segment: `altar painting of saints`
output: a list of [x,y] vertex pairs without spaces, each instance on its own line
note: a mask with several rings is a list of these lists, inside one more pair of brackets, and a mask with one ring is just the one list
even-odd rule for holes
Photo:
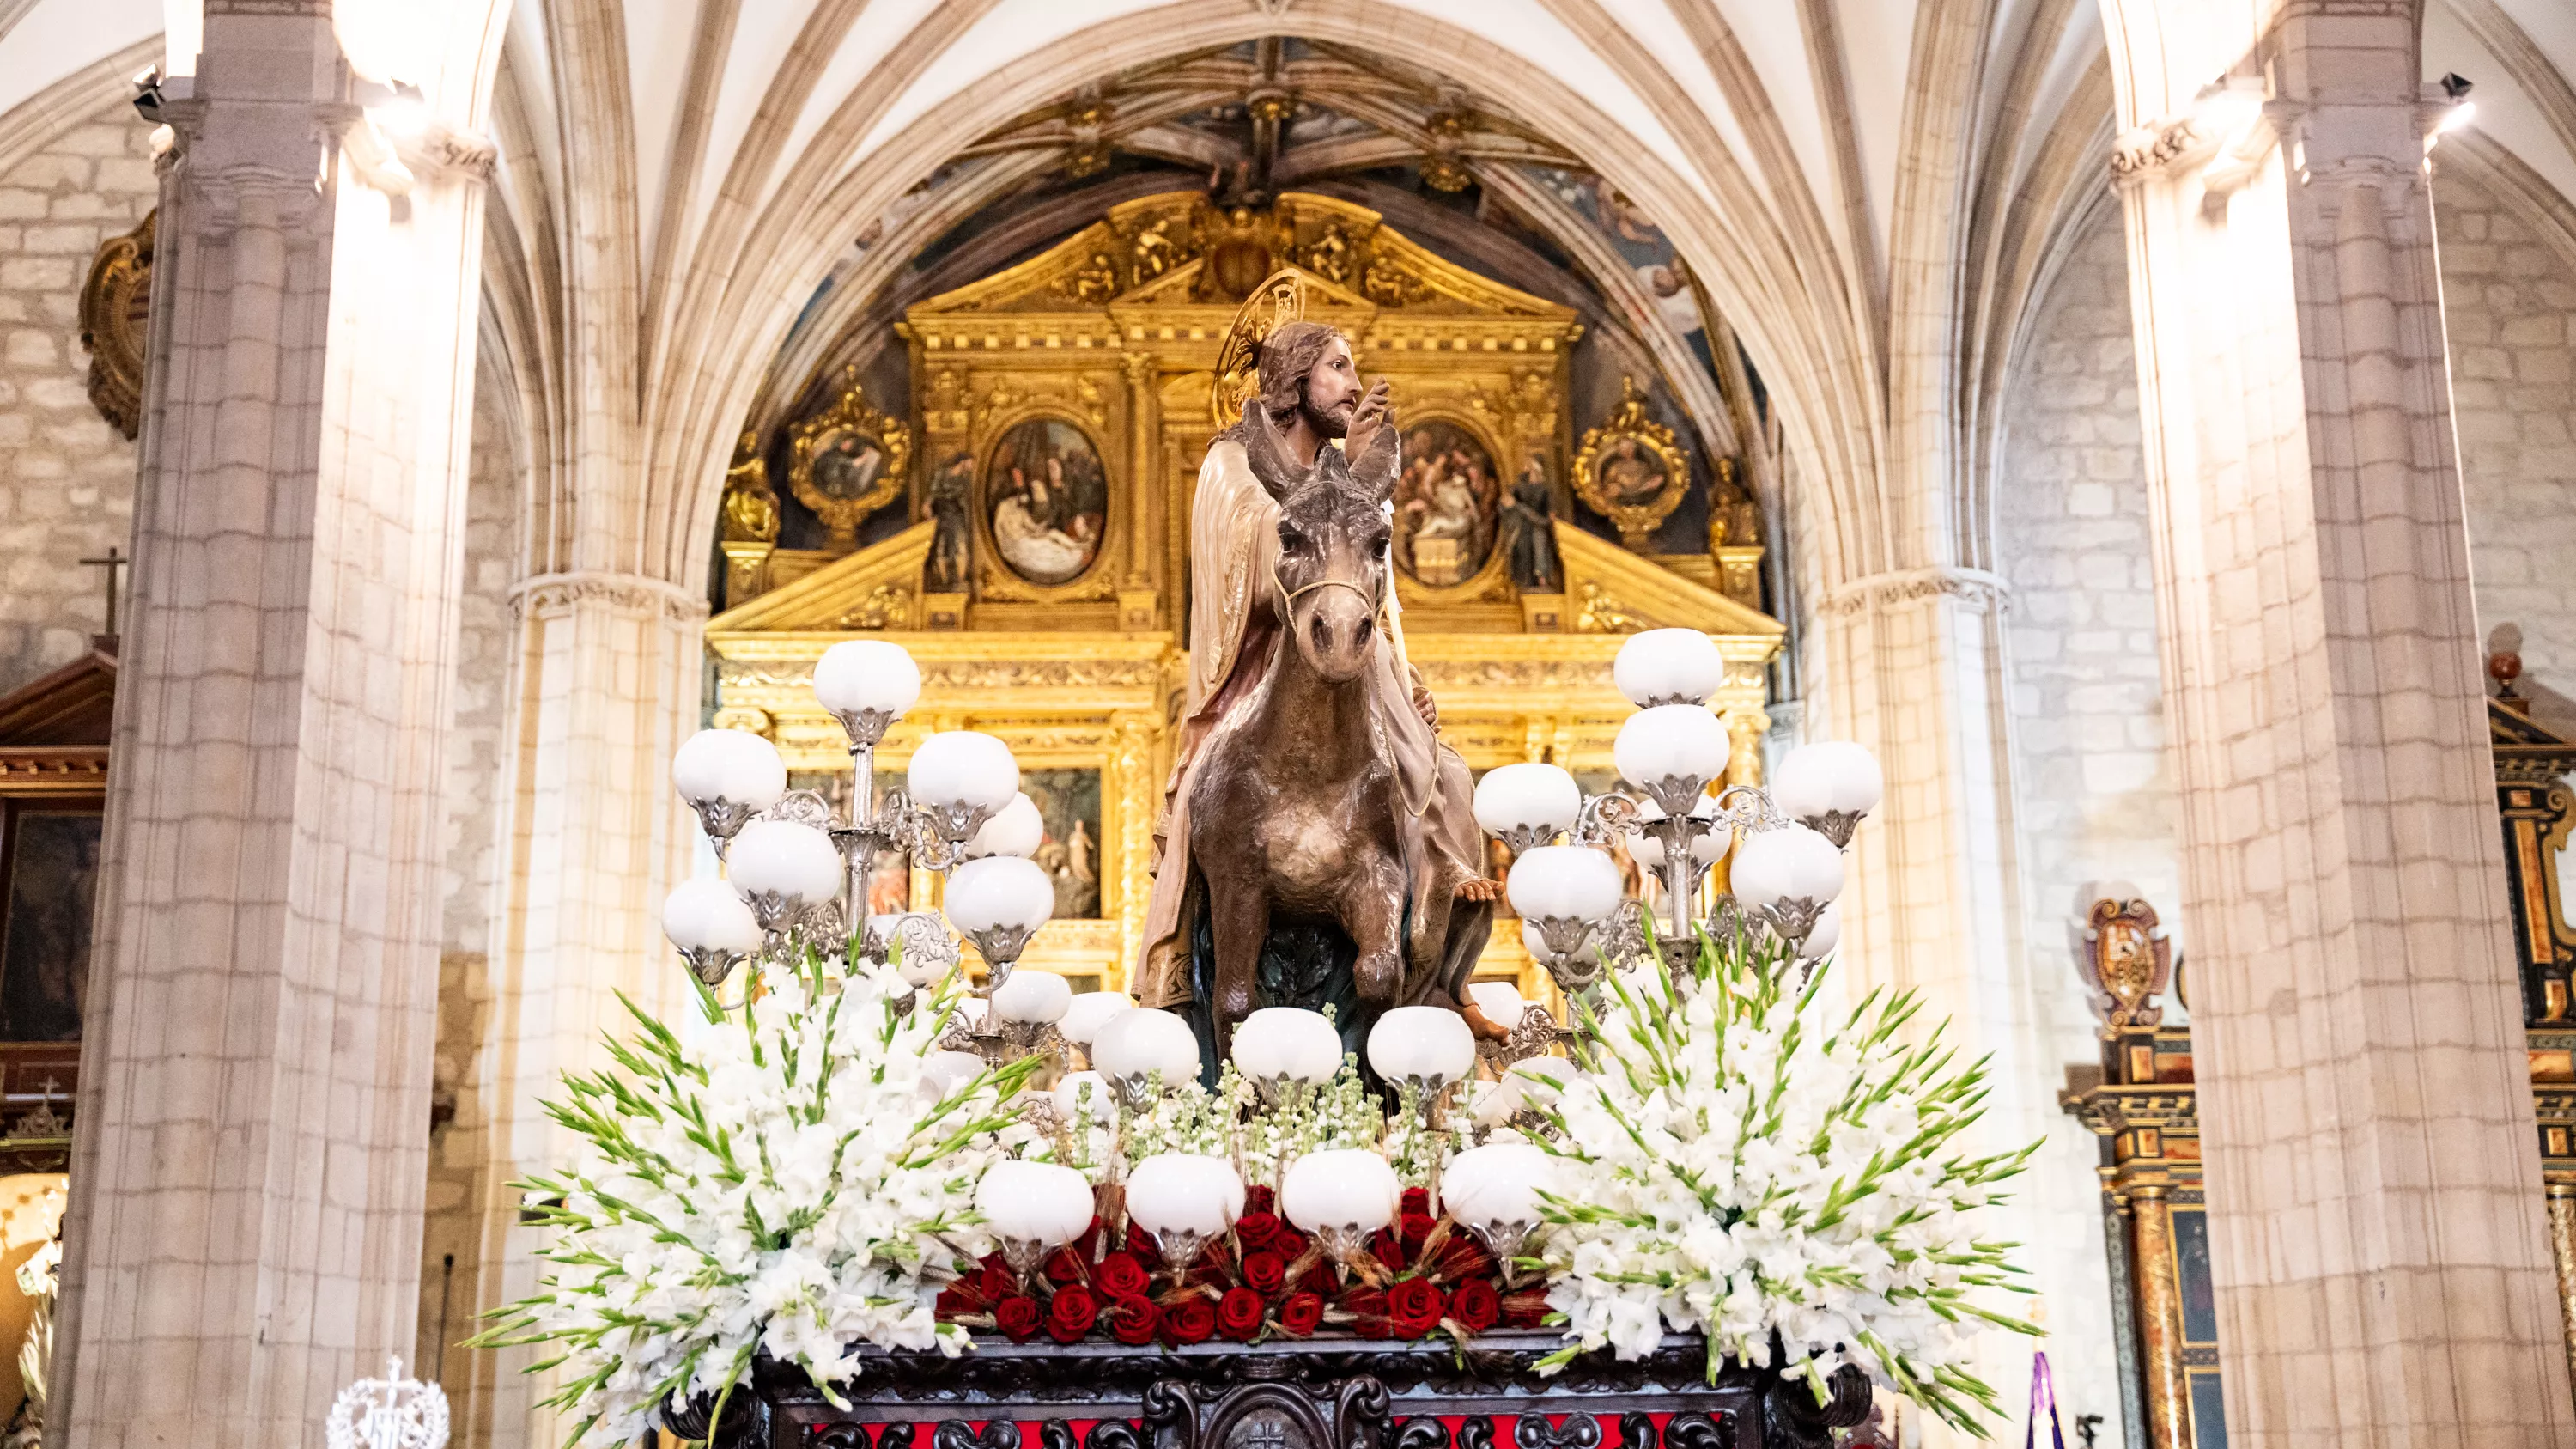
[[99,857],[102,818],[99,814],[26,811],[17,815],[5,907],[5,946],[0,946],[0,1041],[66,1041],[80,1038],[90,946],[91,914]]
[[1668,475],[1661,459],[1633,436],[1620,436],[1612,442],[1597,466],[1601,490],[1614,504],[1641,507],[1650,504],[1662,494],[1668,483]]
[[812,457],[811,476],[816,489],[830,499],[852,502],[866,495],[886,466],[887,454],[881,441],[854,429],[838,431],[825,439]]
[[1068,583],[1083,574],[1097,557],[1105,529],[1108,491],[1105,470],[1093,443],[1078,427],[1059,419],[1038,418],[1019,423],[1003,435],[987,461],[983,487],[984,504],[997,553],[1020,578],[1041,586]]
[[1100,915],[1099,839],[1100,835],[1100,773],[1094,769],[1034,769],[1022,771],[1021,787],[1046,823],[1042,843],[1032,859],[1045,871],[1055,888],[1055,919],[1097,919]]
[[1418,581],[1433,586],[1454,585],[1472,576],[1485,565],[1494,543],[1501,487],[1489,453],[1473,434],[1457,424],[1436,420],[1406,428],[1402,440],[1403,465],[1393,494],[1395,551],[1399,563]]

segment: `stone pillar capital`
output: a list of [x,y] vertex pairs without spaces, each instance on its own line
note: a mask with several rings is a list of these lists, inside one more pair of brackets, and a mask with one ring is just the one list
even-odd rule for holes
[[1948,597],[1990,612],[2001,613],[2008,607],[2013,592],[2009,581],[1989,571],[1961,566],[1946,565],[1885,572],[1848,581],[1828,590],[1818,609],[1828,616],[1848,616],[1878,611],[1931,598]]

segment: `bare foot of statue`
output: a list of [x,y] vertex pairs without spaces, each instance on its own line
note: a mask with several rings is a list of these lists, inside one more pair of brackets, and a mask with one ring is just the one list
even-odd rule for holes
[[1504,890],[1504,882],[1486,878],[1471,878],[1460,883],[1453,894],[1456,900],[1490,902],[1500,898]]
[[1486,1017],[1471,1000],[1458,1006],[1458,1010],[1478,1039],[1500,1042],[1507,1040],[1510,1033],[1508,1024],[1498,1024]]

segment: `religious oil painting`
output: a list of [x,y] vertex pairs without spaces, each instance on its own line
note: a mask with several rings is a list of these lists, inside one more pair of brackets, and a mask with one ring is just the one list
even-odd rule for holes
[[67,1041],[80,1037],[86,971],[90,955],[91,917],[103,820],[99,814],[22,811],[15,816],[9,863],[4,940],[0,938],[0,1041]]
[[1097,919],[1100,915],[1101,776],[1097,769],[1023,769],[1020,788],[1037,808],[1046,825],[1043,840],[1033,858],[1054,884],[1056,900],[1054,915],[1060,919]]
[[886,470],[889,453],[883,440],[857,428],[840,428],[827,433],[819,440],[810,464],[814,488],[828,499],[852,503],[866,497]]
[[1398,561],[1413,578],[1426,585],[1443,586],[1464,582],[1484,567],[1494,547],[1502,486],[1488,449],[1472,432],[1453,422],[1434,419],[1406,428],[1402,438],[1402,467],[1393,492],[1395,548]]
[[1069,583],[1087,571],[1098,556],[1107,523],[1108,477],[1094,442],[1080,429],[1064,419],[1038,418],[1021,422],[1004,433],[988,458],[983,483],[983,504],[997,554],[1022,580],[1042,586]]

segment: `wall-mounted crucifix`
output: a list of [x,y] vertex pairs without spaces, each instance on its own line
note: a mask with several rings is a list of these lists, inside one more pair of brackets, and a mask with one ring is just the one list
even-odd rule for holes
[[79,559],[81,566],[103,568],[105,623],[104,632],[93,637],[93,646],[108,654],[116,653],[118,644],[118,607],[120,572],[132,561],[112,545],[104,557]]

